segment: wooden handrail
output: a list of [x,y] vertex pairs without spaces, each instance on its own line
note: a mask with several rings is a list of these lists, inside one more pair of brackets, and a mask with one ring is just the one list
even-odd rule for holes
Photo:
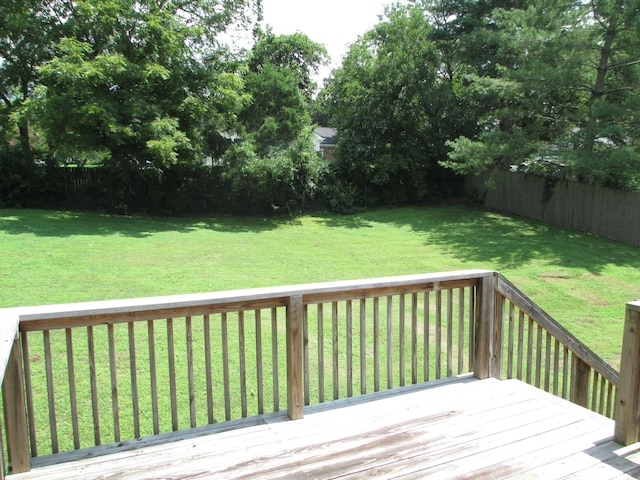
[[[272,287],[209,293],[45,306],[0,310],[0,364],[4,381],[5,407],[17,410],[10,424],[5,426],[11,465],[14,472],[29,469],[29,446],[27,436],[27,420],[22,384],[27,381],[26,395],[29,400],[28,372],[22,373],[22,363],[29,355],[30,336],[41,332],[47,346],[53,330],[66,329],[68,346],[72,344],[72,329],[83,326],[93,350],[93,330],[107,327],[110,340],[111,386],[114,393],[116,355],[112,348],[115,324],[129,323],[129,352],[134,351],[133,323],[147,321],[148,349],[154,349],[153,324],[162,321],[173,337],[173,320],[183,318],[190,338],[192,316],[200,316],[208,333],[210,316],[218,314],[224,339],[221,347],[223,351],[225,418],[230,419],[228,384],[229,353],[226,346],[227,312],[238,313],[238,331],[243,332],[246,311],[259,327],[262,311],[271,311],[273,362],[277,356],[277,320],[286,309],[286,337],[287,408],[290,419],[302,418],[310,390],[309,355],[310,336],[317,334],[316,345],[323,345],[324,335],[329,341],[316,352],[318,364],[326,367],[327,372],[318,370],[320,402],[324,401],[324,379],[330,379],[333,366],[333,398],[338,396],[338,346],[343,341],[345,367],[347,395],[351,397],[359,374],[360,393],[367,391],[367,368],[373,367],[375,391],[380,387],[380,364],[386,359],[387,386],[405,384],[405,369],[412,383],[418,383],[418,350],[430,342],[435,350],[419,352],[424,381],[428,380],[430,370],[438,378],[445,373],[451,375],[452,355],[458,355],[458,371],[468,367],[477,378],[501,377],[506,355],[504,334],[505,324],[504,309],[507,301],[514,305],[573,354],[571,368],[572,400],[585,406],[589,399],[589,374],[595,372],[616,388],[623,381],[617,372],[500,274],[489,270],[462,271]],[[241,343],[240,363],[242,415],[247,416],[244,353],[246,345]],[[186,353],[188,365],[189,397],[195,396],[192,343],[188,343]],[[337,331],[339,302],[344,304],[345,339]],[[171,391],[172,429],[178,428],[175,407],[175,389]],[[175,376],[173,338],[168,341],[170,370]],[[309,332],[309,311],[316,309],[317,331]],[[274,407],[277,412],[278,382],[277,371],[274,376]],[[325,364],[322,348],[330,349],[333,365]],[[369,328],[373,329],[375,340],[367,346],[364,339]],[[369,347],[374,353],[374,365],[366,366]],[[195,425],[195,409],[192,402],[191,427]],[[632,304],[631,311],[640,313],[640,305]],[[157,403],[156,386],[151,386],[152,396]],[[204,361],[211,377],[211,359]],[[156,360],[149,358],[150,368],[155,369]],[[379,340],[386,334],[386,350]],[[457,340],[452,339],[452,330],[456,330]],[[154,433],[159,428],[154,417]],[[418,311],[424,315],[419,324]],[[322,325],[325,312],[327,328]],[[24,359],[20,352],[21,344],[24,348]],[[117,398],[114,394],[113,400],[116,411]],[[19,331],[23,344],[17,341]],[[209,423],[214,420],[210,410]],[[435,363],[429,364],[434,353]],[[157,414],[157,404],[151,408]],[[540,362],[540,358],[526,361]]]
[[169,318],[235,310],[241,307],[245,309],[262,308],[276,306],[286,306],[289,298],[298,295],[302,296],[304,305],[326,301],[362,298],[389,293],[411,292],[473,284],[476,279],[494,275],[494,272],[487,270],[464,270],[452,272],[385,277],[363,280],[353,280],[237,290],[209,293],[103,301],[29,307],[19,309],[20,331],[39,331],[48,329],[72,328],[77,326],[100,325],[106,323],[122,323],[147,320],[164,317]]
[[502,275],[498,273],[498,279],[496,290],[507,298],[512,299],[529,316],[536,319],[536,322],[558,339],[561,343],[565,345],[583,361],[593,369],[597,371],[613,384],[617,386],[620,380],[620,376],[618,372],[589,348],[545,311],[536,304],[512,283]]

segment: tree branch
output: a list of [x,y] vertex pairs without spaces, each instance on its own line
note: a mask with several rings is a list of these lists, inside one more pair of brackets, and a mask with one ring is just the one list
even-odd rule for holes
[[12,106],[12,104],[11,102],[5,94],[6,93],[2,92],[0,94],[2,99],[7,106],[10,107]]

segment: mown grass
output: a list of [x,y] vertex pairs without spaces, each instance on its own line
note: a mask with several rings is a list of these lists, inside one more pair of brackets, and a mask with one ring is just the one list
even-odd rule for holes
[[348,216],[317,215],[291,219],[238,218],[225,216],[193,218],[124,217],[89,213],[28,210],[0,210],[0,307],[56,303],[188,293],[276,285],[477,268],[498,269],[599,354],[616,366],[619,355],[625,302],[640,298],[640,249],[552,226],[457,205],[438,207],[382,209]]
[[[625,303],[640,297],[640,249],[548,225],[486,212],[466,206],[452,206],[384,209],[348,216],[318,215],[289,219],[220,217],[186,218],[128,217],[72,212],[23,210],[0,210],[0,307],[164,295],[278,285],[479,268],[499,270],[613,366],[618,368]],[[111,402],[108,387],[108,352],[105,346],[97,349],[97,364],[102,366],[106,390],[99,395],[103,442],[111,437]],[[138,361],[140,398],[149,396],[148,361],[144,353],[145,325],[141,325],[136,341],[141,342]],[[36,410],[45,416],[38,433],[45,451],[48,433],[46,385],[36,385]],[[82,445],[91,444],[93,433],[89,398],[83,398],[81,409]],[[51,333],[54,364],[67,365],[64,331]],[[125,326],[121,325],[118,365],[118,376],[129,376]],[[62,387],[55,396],[60,414],[69,409],[65,367],[58,369]],[[42,346],[33,341],[30,354],[33,373],[43,375]],[[79,366],[86,367],[86,338],[74,338],[74,355]],[[145,432],[150,430],[149,402],[142,402],[140,415]],[[169,405],[161,404],[161,431],[170,430]],[[130,396],[124,380],[121,395],[121,409],[129,411]],[[61,449],[72,448],[68,424],[61,433]],[[166,349],[166,332],[159,326],[156,348]],[[96,330],[96,342],[105,345],[106,328]],[[159,379],[160,390],[167,390],[169,380],[165,371]],[[187,397],[186,380],[178,382],[179,397]],[[180,414],[180,429],[188,419],[188,403]],[[198,406],[199,424],[206,423],[204,407]],[[237,419],[238,393],[233,393],[234,415]],[[79,391],[87,380],[86,376],[77,378]],[[223,373],[214,370],[213,379],[218,382]],[[185,352],[178,351],[178,362],[184,362]],[[123,432],[132,430],[128,423],[121,425]],[[237,364],[231,364],[232,374],[237,375]],[[216,343],[211,350],[218,352],[222,347]],[[222,405],[223,398],[215,398],[216,405]],[[232,344],[229,351],[237,351],[238,345]],[[248,322],[248,339],[253,336]]]

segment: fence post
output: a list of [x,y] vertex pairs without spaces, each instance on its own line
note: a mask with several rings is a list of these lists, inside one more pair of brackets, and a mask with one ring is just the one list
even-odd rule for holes
[[589,398],[589,387],[591,372],[591,367],[575,354],[572,354],[571,378],[570,401],[583,407],[588,408]]
[[[496,338],[496,324],[501,322],[496,322],[494,318],[496,311],[496,289],[497,279],[495,275],[479,278],[476,296],[475,337],[474,360],[473,372],[476,378],[483,379],[496,375],[495,369],[496,355],[494,342]],[[501,350],[501,341],[497,346]]]
[[291,420],[295,420],[303,418],[304,399],[303,386],[303,372],[304,368],[303,361],[304,340],[303,335],[303,304],[301,295],[295,295],[290,297],[287,307],[286,324],[287,373],[287,403],[288,415]]
[[617,391],[617,396],[615,408],[615,428],[614,439],[617,443],[628,445],[640,440],[640,426],[639,422],[640,402],[640,301],[627,303],[623,336],[620,376],[620,381]]
[[8,361],[2,388],[5,413],[7,444],[11,473],[18,473],[30,471],[30,455],[27,431],[26,409],[24,395],[22,363],[20,345],[17,337],[14,341]]

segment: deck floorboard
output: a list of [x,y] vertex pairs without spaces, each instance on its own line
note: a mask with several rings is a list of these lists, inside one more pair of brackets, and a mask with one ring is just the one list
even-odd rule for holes
[[516,380],[506,380],[462,378],[398,392],[389,392],[308,407],[302,420],[289,422],[280,415],[264,416],[261,422],[253,419],[245,427],[102,456],[36,468],[30,473],[8,476],[13,480],[184,479],[358,479],[373,478],[396,479],[475,479],[522,478],[559,479],[564,478],[595,479],[640,478],[640,444],[622,447],[612,441],[614,422]]

